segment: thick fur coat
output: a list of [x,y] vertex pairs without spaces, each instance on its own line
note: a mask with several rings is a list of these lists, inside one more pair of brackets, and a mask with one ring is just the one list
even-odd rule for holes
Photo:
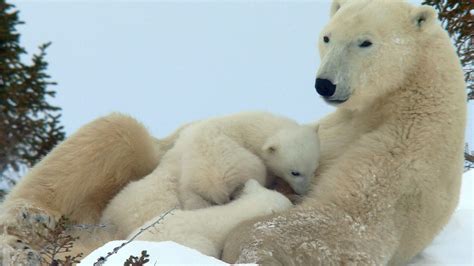
[[[101,223],[114,226],[116,238],[124,238],[151,218],[171,208],[196,209],[229,203],[235,190],[250,179],[254,179],[264,185],[270,184],[274,173],[280,174],[300,192],[305,192],[314,176],[319,160],[319,140],[316,129],[306,126],[302,126],[290,119],[263,112],[247,112],[203,120],[180,129],[174,145],[162,158],[159,165],[153,172],[142,179],[128,183],[109,203],[102,214]],[[296,172],[299,176],[291,176]]]
[[164,169],[170,164],[178,166],[174,174],[179,177],[179,194],[183,208],[190,209],[207,207],[212,205],[229,203],[233,192],[250,178],[257,180],[263,185],[269,185],[273,180],[273,176],[277,175],[283,179],[299,194],[305,194],[313,177],[319,162],[319,138],[315,129],[307,126],[303,126],[290,119],[265,112],[244,112],[226,116],[213,118],[194,123],[182,131],[174,146],[166,155],[159,167]]
[[[139,235],[138,240],[157,241],[164,241],[171,240],[181,244],[195,249],[206,255],[219,258],[226,238],[232,229],[242,222],[257,217],[262,216],[289,209],[294,205],[283,195],[273,190],[266,189],[253,179],[249,179],[246,183],[241,193],[236,200],[224,205],[192,210],[177,210],[164,217],[160,224],[152,227]],[[155,217],[141,227],[143,228],[156,222],[161,217]],[[134,236],[138,232],[133,232],[130,236]]]
[[[429,7],[415,7],[402,1],[380,0],[336,0],[331,11],[331,19],[320,35],[320,48],[322,63],[316,77],[326,82],[320,84],[318,92],[330,103],[338,106],[336,111],[320,121],[321,161],[310,194],[299,206],[284,212],[246,222],[234,229],[224,245],[223,259],[229,262],[254,262],[271,265],[334,265],[347,264],[398,265],[406,263],[429,243],[447,222],[458,201],[462,169],[466,106],[465,86],[459,61],[447,35],[436,20],[436,13]],[[26,175],[8,196],[2,206],[2,247],[32,258],[15,239],[21,237],[17,229],[26,219],[67,215],[80,223],[97,223],[108,201],[129,182],[150,174],[156,167],[165,151],[172,147],[176,134],[164,140],[155,140],[133,119],[118,115],[112,115],[90,123],[57,147]],[[42,210],[26,216],[18,205],[30,204],[29,213],[38,206]],[[178,197],[170,191],[170,197]]]
[[337,111],[320,121],[321,157],[320,166],[312,192],[300,206],[285,213],[251,221],[239,226],[227,241],[223,257],[228,262],[255,262],[271,265],[339,265],[343,264],[374,265],[398,265],[406,263],[431,242],[434,237],[447,222],[458,201],[462,172],[464,135],[466,114],[465,86],[459,61],[446,33],[437,22],[435,12],[429,7],[416,7],[400,1],[366,0],[334,1],[331,20],[321,33],[320,40],[321,65],[316,78],[328,80],[335,84],[335,91],[318,90],[328,102],[337,106]]

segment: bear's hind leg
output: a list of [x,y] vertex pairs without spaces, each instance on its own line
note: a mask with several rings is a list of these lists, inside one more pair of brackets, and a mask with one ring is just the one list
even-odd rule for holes
[[[23,177],[7,196],[1,207],[0,232],[3,236],[0,246],[6,249],[17,249],[11,245],[11,238],[17,238],[13,242],[26,240],[31,246],[43,245],[39,241],[29,239],[36,235],[35,228],[54,227],[55,222],[62,214],[77,224],[96,224],[107,202],[129,181],[138,179],[148,174],[157,166],[160,155],[165,152],[160,149],[160,142],[153,139],[144,127],[133,118],[119,114],[112,114],[96,120],[84,126],[55,148]],[[0,255],[0,259],[8,259],[8,255],[4,256]]]
[[119,114],[112,114],[96,120],[84,126],[55,148],[41,161],[29,171],[12,190],[7,196],[2,207],[7,211],[22,205],[30,205],[55,214],[65,215],[72,220],[81,223],[92,223],[97,222],[103,209],[109,200],[129,181],[139,179],[152,171],[158,163],[158,149],[157,145],[144,127],[133,118]]

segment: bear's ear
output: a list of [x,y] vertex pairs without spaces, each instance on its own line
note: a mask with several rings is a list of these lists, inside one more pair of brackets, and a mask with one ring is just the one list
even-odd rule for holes
[[414,9],[411,14],[411,19],[413,24],[419,29],[420,29],[424,28],[427,24],[431,23],[436,20],[436,12],[433,7],[428,6],[424,5]]
[[277,151],[277,147],[275,146],[270,146],[266,148],[266,151],[271,154],[275,153]]
[[334,16],[334,15],[341,7],[346,1],[347,0],[333,0],[330,11],[330,17]]
[[318,133],[319,133],[319,129],[320,125],[318,123],[314,128],[315,132]]
[[266,143],[263,147],[263,151],[268,154],[272,154],[276,153],[278,149],[276,145],[270,141]]

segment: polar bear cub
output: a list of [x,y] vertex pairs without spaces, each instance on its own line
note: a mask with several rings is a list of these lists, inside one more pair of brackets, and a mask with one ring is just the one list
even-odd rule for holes
[[250,178],[257,180],[261,185],[268,186],[273,180],[273,176],[277,176],[285,180],[295,192],[302,195],[307,192],[319,161],[319,138],[317,132],[317,127],[303,126],[290,119],[265,112],[245,112],[232,115],[205,120],[197,122],[183,129],[173,148],[169,151],[170,155],[179,154],[181,169],[181,174],[179,180],[179,196],[183,209],[193,209],[224,204],[231,200],[233,192]]
[[[197,250],[204,254],[218,258],[223,248],[224,242],[229,232],[240,223],[253,218],[270,214],[291,208],[293,205],[284,195],[272,190],[267,189],[261,186],[257,181],[251,179],[246,182],[241,194],[237,199],[225,205],[217,206],[195,210],[176,210],[165,216],[161,222],[140,234],[137,239],[149,241],[166,241],[170,240]],[[161,217],[155,217],[140,228],[145,228],[156,222]],[[138,229],[127,238],[130,238],[137,234],[140,229]]]
[[173,146],[163,155],[158,166],[153,172],[139,180],[131,182],[122,189],[108,204],[102,214],[101,223],[110,225],[115,231],[115,238],[124,238],[140,226],[160,213],[176,207],[182,209],[196,209],[228,203],[233,197],[233,193],[249,179],[256,179],[261,185],[268,186],[273,182],[273,175],[279,176],[286,180],[296,192],[304,195],[318,165],[319,157],[319,140],[316,127],[302,126],[290,119],[263,112],[246,112],[194,122],[180,128],[173,135],[176,139]]

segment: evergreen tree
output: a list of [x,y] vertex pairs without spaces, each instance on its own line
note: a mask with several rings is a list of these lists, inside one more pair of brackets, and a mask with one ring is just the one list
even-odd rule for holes
[[7,176],[6,172],[11,171],[17,172],[21,166],[29,167],[35,164],[55,146],[59,141],[63,140],[65,135],[59,120],[60,116],[59,112],[60,108],[48,104],[49,97],[54,97],[55,92],[48,88],[55,83],[50,80],[50,76],[45,72],[48,65],[45,59],[45,50],[51,43],[44,44],[39,47],[39,53],[32,56],[32,60],[29,64],[22,62],[21,57],[26,55],[26,51],[20,44],[20,35],[17,30],[17,26],[23,24],[19,19],[17,10],[14,10],[14,6],[5,2],[5,0],[0,0],[0,181]]
[[[467,86],[467,90],[468,100],[474,100],[474,18],[474,0],[424,0],[422,4],[431,5],[438,11],[438,16],[443,26],[448,32],[453,41],[465,73],[465,79]],[[474,168],[474,154],[467,149],[465,151],[465,168],[467,169]]]

